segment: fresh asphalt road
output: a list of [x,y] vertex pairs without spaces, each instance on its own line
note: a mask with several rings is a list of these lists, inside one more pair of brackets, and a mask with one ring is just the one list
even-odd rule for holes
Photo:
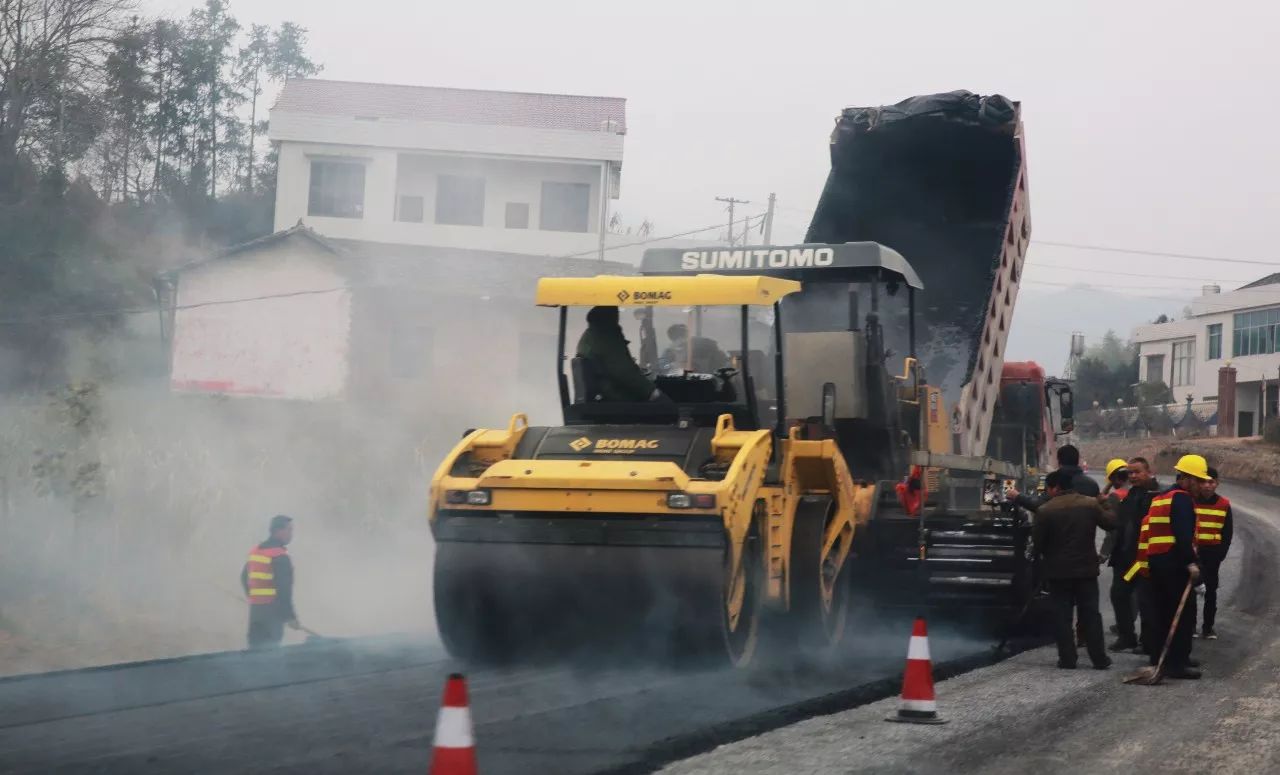
[[[436,711],[446,675],[460,668],[436,645],[401,638],[302,645],[267,653],[233,653],[0,680],[0,772],[166,773],[171,772],[423,772],[429,760]],[[467,675],[482,773],[577,773],[650,771],[662,763],[797,720],[896,694],[911,627],[908,612],[855,620],[850,647],[833,663],[786,669],[683,671],[645,667],[587,669],[556,666],[476,671]],[[934,660],[969,666],[989,663],[993,643],[933,627]]]

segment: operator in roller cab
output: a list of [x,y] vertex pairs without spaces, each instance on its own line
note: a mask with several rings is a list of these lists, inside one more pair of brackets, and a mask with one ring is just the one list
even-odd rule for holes
[[598,400],[610,402],[632,402],[657,401],[663,398],[663,394],[644,372],[631,355],[628,341],[621,327],[618,307],[598,306],[589,310],[586,317],[588,325],[577,343],[576,355],[589,365],[593,378],[592,382]]

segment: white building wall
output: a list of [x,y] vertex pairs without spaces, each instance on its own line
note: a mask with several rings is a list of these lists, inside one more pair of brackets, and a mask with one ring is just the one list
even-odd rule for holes
[[[1259,433],[1262,416],[1262,384],[1275,385],[1280,379],[1280,353],[1239,356],[1233,355],[1234,314],[1248,310],[1280,306],[1280,286],[1265,286],[1255,289],[1243,289],[1228,293],[1204,295],[1192,303],[1193,318],[1139,327],[1135,332],[1135,339],[1139,344],[1140,367],[1139,378],[1145,381],[1147,377],[1147,358],[1152,355],[1164,355],[1164,381],[1169,385],[1173,366],[1172,351],[1174,342],[1193,336],[1196,341],[1195,380],[1192,386],[1172,387],[1175,403],[1183,402],[1187,393],[1191,393],[1196,401],[1215,400],[1218,394],[1219,368],[1229,365],[1236,369],[1236,417],[1231,419],[1233,426],[1239,422],[1239,413],[1253,413],[1253,433]],[[1208,328],[1220,324],[1222,332],[1221,358],[1209,360]]]
[[[598,249],[604,163],[554,161],[403,153],[385,149],[288,142],[280,147],[275,224],[276,231],[289,228],[301,221],[327,237],[539,255],[589,255]],[[327,159],[359,162],[365,165],[364,213],[362,218],[321,217],[308,215],[311,161]],[[486,204],[482,227],[435,223],[436,178],[440,173],[484,177]],[[588,232],[542,231],[539,227],[542,182],[584,183],[590,186]],[[402,193],[424,196],[423,223],[397,222],[397,196]],[[530,206],[529,229],[505,228],[505,203],[522,201]]]
[[509,155],[555,159],[622,162],[625,136],[614,131],[586,132],[556,129],[382,119],[291,113],[273,109],[270,115],[269,137],[272,141],[314,143],[363,147],[389,148],[462,154]]
[[[347,383],[351,302],[345,279],[307,249],[289,250],[282,246],[240,257],[216,260],[183,272],[178,285],[172,353],[171,384],[174,391],[317,400],[343,398]],[[325,291],[316,294],[229,303],[223,302],[304,291]]]

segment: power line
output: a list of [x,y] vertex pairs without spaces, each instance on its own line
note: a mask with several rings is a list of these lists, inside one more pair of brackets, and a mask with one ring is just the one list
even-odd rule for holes
[[1169,258],[1173,258],[1276,267],[1280,268],[1280,262],[1233,258],[1229,257],[1174,253],[1148,250],[1123,248],[1078,243],[1062,242],[1033,239],[1032,244],[1096,251]]

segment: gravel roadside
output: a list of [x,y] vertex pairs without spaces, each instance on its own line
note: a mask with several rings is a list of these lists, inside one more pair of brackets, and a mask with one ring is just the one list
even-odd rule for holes
[[[736,775],[865,772],[993,772],[997,773],[1124,772],[1280,771],[1280,642],[1275,625],[1278,616],[1276,552],[1280,547],[1277,497],[1264,491],[1225,483],[1223,490],[1237,510],[1237,542],[1224,566],[1218,641],[1196,641],[1195,654],[1204,664],[1205,678],[1200,681],[1167,681],[1159,687],[1126,686],[1120,680],[1146,663],[1143,657],[1121,654],[1109,672],[1084,668],[1067,672],[1056,668],[1056,651],[1051,647],[1035,649],[996,665],[937,684],[939,709],[950,723],[942,726],[890,725],[883,720],[897,710],[896,698],[814,719],[722,747],[662,769],[670,775],[732,772]],[[1104,623],[1114,621],[1108,609],[1104,609]]]

